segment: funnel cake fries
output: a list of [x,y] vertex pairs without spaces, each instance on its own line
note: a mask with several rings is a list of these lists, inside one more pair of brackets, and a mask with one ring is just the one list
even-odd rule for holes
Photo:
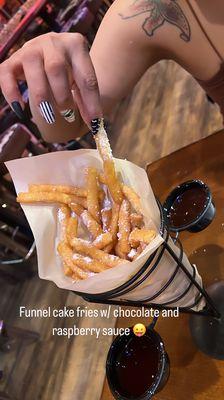
[[59,253],[61,257],[63,262],[64,270],[65,271],[67,272],[66,275],[70,275],[71,272],[71,277],[76,280],[81,279],[86,279],[88,276],[87,272],[84,271],[76,265],[72,258],[73,256],[73,251],[65,241],[61,241],[63,242],[60,242],[57,248],[58,252]]
[[112,234],[108,232],[100,234],[93,242],[93,244],[96,248],[100,249],[104,249],[108,246],[112,244],[113,240]]
[[105,232],[109,231],[110,223],[111,223],[112,213],[112,209],[111,207],[109,208],[106,207],[101,210],[101,215],[103,231]]
[[94,245],[84,240],[78,238],[74,238],[72,241],[72,245],[75,250],[79,253],[89,256],[94,259],[99,261],[102,262],[109,267],[114,267],[124,262],[124,260],[119,258],[119,257],[112,255],[106,253],[101,250],[97,249]]
[[87,204],[86,199],[82,197],[80,197],[73,195],[69,195],[64,193],[58,192],[44,192],[38,191],[40,192],[32,192],[24,193],[22,192],[18,194],[17,201],[21,203],[32,203],[36,202],[55,203],[69,204],[72,202],[74,202],[86,208]]
[[130,243],[133,248],[136,248],[142,243],[148,244],[155,238],[156,234],[154,230],[140,229],[135,228],[131,233],[129,237],[129,241]]
[[132,228],[132,229],[137,228],[141,228],[143,224],[143,215],[135,213],[132,213],[130,216],[130,220]]
[[96,221],[100,224],[101,221],[100,216],[99,192],[98,175],[97,170],[93,167],[89,167],[86,172],[87,172],[87,208],[89,212]]
[[66,236],[68,243],[71,243],[71,240],[75,237],[77,237],[78,227],[78,221],[77,217],[73,216],[70,216],[67,223],[66,230]]
[[91,166],[85,170],[85,187],[78,187],[69,185],[31,184],[27,193],[18,193],[17,202],[28,204],[33,203],[49,203],[58,205],[59,244],[57,246],[57,250],[62,262],[64,273],[68,278],[76,281],[86,279],[93,275],[104,271],[136,260],[145,248],[156,236],[156,232],[145,227],[140,197],[133,189],[119,180],[115,170],[115,166],[107,136],[101,121],[100,129],[95,136],[97,147],[103,162],[103,172]]
[[112,243],[105,247],[104,250],[105,252],[110,253],[116,246],[117,241],[118,237],[117,238],[118,228],[118,222],[120,206],[115,203],[114,203],[112,207],[110,221],[110,225],[108,220],[109,227],[108,230],[111,234],[113,239]]
[[142,213],[141,201],[139,196],[137,195],[133,189],[125,185],[122,185],[122,189],[124,196],[128,199],[131,204],[133,208],[137,213],[141,215]]
[[121,257],[122,258],[126,258],[131,249],[131,247],[129,243],[129,237],[131,229],[130,216],[130,204],[128,200],[124,199],[122,202],[119,212],[118,225],[119,230],[117,235],[118,237],[118,242],[115,250],[117,255]]
[[94,240],[95,239],[96,239],[98,235],[99,235],[102,233],[102,229],[100,224],[95,220],[87,210],[84,210],[82,214],[81,213],[81,218],[83,222],[87,228],[88,230],[91,234]]
[[29,186],[29,191],[32,192],[58,192],[65,193],[71,195],[75,195],[79,197],[87,197],[87,190],[82,188],[73,186],[65,185],[53,185],[45,184],[41,185],[31,184]]
[[114,162],[110,145],[106,132],[104,128],[103,119],[101,119],[100,125],[98,133],[94,137],[96,142],[97,148],[103,161],[104,173],[104,178],[105,182],[109,189],[111,196],[115,203],[121,204],[123,197],[121,186],[116,174]]

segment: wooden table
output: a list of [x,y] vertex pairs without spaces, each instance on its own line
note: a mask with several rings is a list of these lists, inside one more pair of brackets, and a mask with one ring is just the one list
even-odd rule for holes
[[[224,279],[224,149],[224,130],[184,148],[147,166],[147,172],[154,192],[160,200],[164,201],[170,191],[178,184],[187,180],[198,178],[208,184],[212,192],[217,212],[215,219],[207,229],[199,233],[182,233],[180,237],[186,253],[189,257],[191,262],[196,264],[206,286]],[[165,388],[153,398],[156,400],[219,400],[224,399],[224,362],[212,359],[201,353],[194,344],[189,329],[189,315],[182,315],[178,318],[159,319],[156,329],[164,340],[166,348],[170,358],[171,366],[170,378]],[[112,400],[106,380],[100,400]],[[117,326],[132,326],[137,319],[118,319]],[[140,320],[147,324],[147,320]]]
[[5,58],[8,52],[15,44],[31,23],[38,15],[46,4],[48,0],[37,0],[35,3],[29,10],[22,19],[11,35],[10,35],[8,40],[7,41],[4,45],[0,47],[0,62],[2,62]]

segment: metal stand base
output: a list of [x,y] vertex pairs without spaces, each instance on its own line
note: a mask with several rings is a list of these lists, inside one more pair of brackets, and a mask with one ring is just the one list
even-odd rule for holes
[[217,309],[221,315],[220,319],[212,317],[202,316],[196,315],[192,315],[190,319],[190,330],[197,347],[204,353],[209,356],[216,359],[224,360],[224,280],[209,287],[207,291],[217,308]]

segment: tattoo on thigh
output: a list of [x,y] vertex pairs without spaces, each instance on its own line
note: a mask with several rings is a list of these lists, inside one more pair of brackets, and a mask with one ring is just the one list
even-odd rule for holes
[[130,19],[142,14],[146,14],[146,17],[142,25],[142,28],[148,36],[153,36],[155,30],[162,26],[166,22],[176,26],[180,29],[181,33],[180,36],[185,42],[189,42],[191,37],[191,32],[189,23],[181,7],[177,4],[176,0],[134,0],[133,4],[129,7],[129,11],[128,15],[118,14],[124,19]]

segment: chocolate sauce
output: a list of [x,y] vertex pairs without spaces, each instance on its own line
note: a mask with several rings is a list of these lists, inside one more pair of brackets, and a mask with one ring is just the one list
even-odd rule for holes
[[206,191],[201,188],[195,187],[186,190],[176,198],[169,212],[168,217],[170,221],[170,225],[174,227],[178,227],[186,225],[196,220],[198,216],[202,213],[207,205],[207,195]]
[[117,390],[121,396],[132,399],[137,398],[144,394],[152,385],[155,381],[155,378],[158,372],[159,364],[159,350],[158,346],[153,339],[147,335],[140,337],[136,337],[128,338],[126,345],[124,345],[117,354],[116,359],[114,362],[114,371]]

